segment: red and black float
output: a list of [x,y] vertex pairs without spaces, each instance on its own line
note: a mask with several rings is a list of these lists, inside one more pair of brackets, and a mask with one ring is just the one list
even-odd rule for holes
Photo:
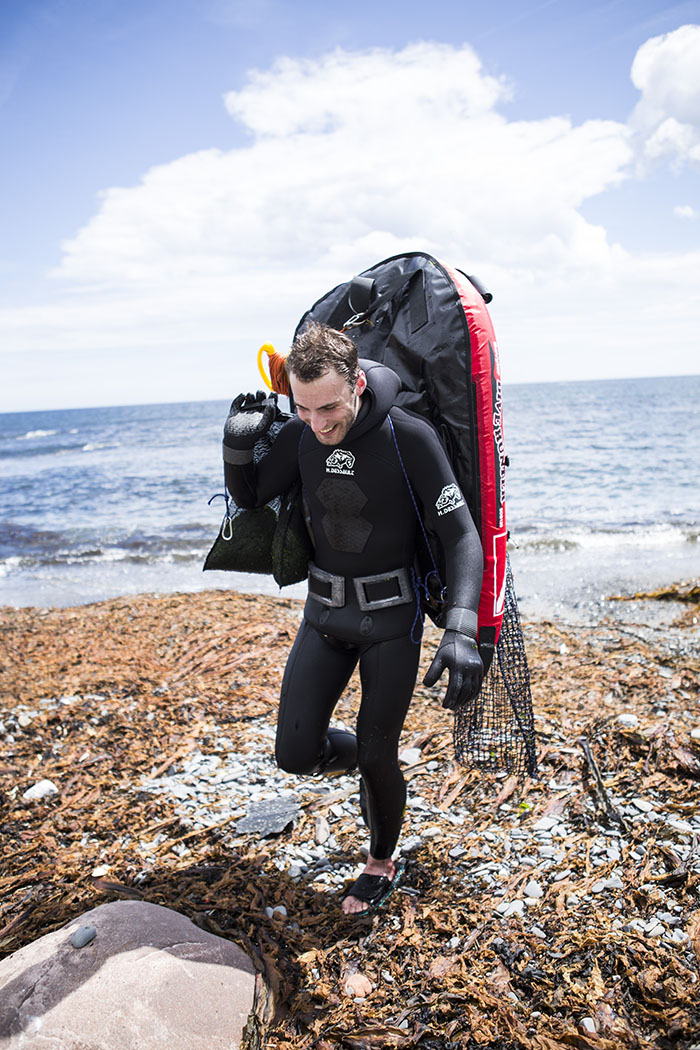
[[482,648],[492,648],[498,640],[504,609],[506,568],[505,457],[502,428],[501,381],[497,343],[486,303],[491,297],[477,281],[423,253],[412,253],[386,259],[324,295],[300,320],[298,332],[312,319],[343,330],[355,341],[359,356],[388,365],[401,377],[403,386],[396,403],[427,418],[439,432],[482,540],[484,569],[479,610],[479,640]]

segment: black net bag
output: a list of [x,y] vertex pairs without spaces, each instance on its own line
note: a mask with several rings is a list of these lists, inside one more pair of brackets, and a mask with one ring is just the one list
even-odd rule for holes
[[504,772],[518,776],[537,776],[537,760],[529,670],[509,557],[506,566],[506,583],[504,617],[494,657],[478,696],[456,712],[454,724],[454,748],[457,761],[464,765],[477,767],[493,772]]
[[[203,569],[272,575],[280,587],[299,582],[307,577],[309,560],[313,557],[313,547],[303,514],[303,494],[300,485],[297,481],[288,492],[257,509],[239,508],[227,492],[222,494],[226,501],[226,511],[217,537],[206,557]],[[278,410],[277,417],[268,430],[256,443],[253,453],[254,462],[259,462],[268,452],[275,438],[289,417]]]

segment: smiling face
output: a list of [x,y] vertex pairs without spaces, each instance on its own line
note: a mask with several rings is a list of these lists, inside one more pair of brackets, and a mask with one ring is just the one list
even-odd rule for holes
[[308,382],[303,382],[291,372],[289,376],[291,389],[299,418],[310,427],[318,441],[326,445],[338,445],[346,436],[358,414],[361,396],[366,388],[366,378],[364,372],[360,370],[356,384],[352,386],[334,370],[330,369],[320,377]]

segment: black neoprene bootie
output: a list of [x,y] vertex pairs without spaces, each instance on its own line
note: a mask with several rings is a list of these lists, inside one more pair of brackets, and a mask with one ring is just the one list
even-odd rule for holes
[[357,764],[357,740],[355,734],[349,731],[329,727],[327,731],[327,738],[321,763],[320,772],[324,774],[341,773],[349,773],[355,771]]

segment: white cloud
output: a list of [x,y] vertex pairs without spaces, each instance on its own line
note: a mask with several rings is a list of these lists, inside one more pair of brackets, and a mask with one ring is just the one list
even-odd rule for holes
[[[278,60],[269,70],[251,72],[243,89],[225,95],[226,108],[250,132],[247,146],[228,151],[208,149],[150,169],[136,187],[107,189],[94,218],[67,243],[54,274],[55,299],[37,307],[3,311],[0,318],[7,345],[14,348],[193,347],[232,345],[232,360],[243,360],[264,340],[286,345],[302,312],[329,287],[390,254],[423,249],[483,276],[496,292],[495,315],[513,349],[512,379],[655,372],[659,368],[653,324],[663,333],[670,302],[677,303],[679,324],[698,307],[689,261],[667,256],[636,258],[608,240],[605,229],[583,219],[581,205],[632,176],[633,153],[628,125],[595,119],[576,125],[562,116],[530,121],[507,120],[508,82],[485,74],[472,48],[422,43],[398,51],[334,52],[315,61]],[[672,96],[658,87],[659,54],[654,50],[636,67],[646,102]],[[628,356],[613,360],[606,338],[613,328]],[[660,290],[665,309],[654,315]],[[671,353],[662,367],[676,371]]]
[[576,128],[565,118],[509,123],[496,108],[508,95],[506,84],[484,74],[471,47],[419,44],[395,54],[381,49],[356,55],[338,51],[316,62],[280,60],[268,72],[253,72],[245,89],[226,95],[227,109],[247,126],[253,139],[247,148],[226,152],[210,149],[150,170],[136,188],[107,190],[98,214],[66,247],[56,276],[91,286],[121,284],[155,287],[165,282],[215,283],[266,267],[293,266],[295,272],[330,269],[339,276],[379,254],[419,244],[459,257],[507,260],[511,266],[538,271],[562,265],[576,269],[606,265],[609,254],[603,231],[584,222],[576,209],[585,199],[623,180],[631,155],[623,125],[592,120]]
[[674,207],[674,213],[678,218],[693,220],[697,219],[699,215],[698,211],[690,205],[683,205]]
[[256,136],[288,137],[297,133],[306,135],[342,129],[352,136],[348,148],[360,147],[366,135],[371,139],[387,132],[393,119],[409,117],[421,126],[434,120],[473,119],[490,112],[499,101],[511,97],[507,80],[486,75],[476,54],[467,44],[457,49],[447,44],[417,43],[395,52],[375,48],[364,53],[350,53],[339,49],[317,60],[278,59],[270,70],[250,72],[248,85],[240,91],[228,93],[225,98],[226,108]]
[[680,164],[684,161],[700,164],[700,25],[685,25],[674,31],[651,39],[639,48],[632,65],[631,79],[642,95],[630,122],[643,139],[645,156],[653,161],[666,156]]

